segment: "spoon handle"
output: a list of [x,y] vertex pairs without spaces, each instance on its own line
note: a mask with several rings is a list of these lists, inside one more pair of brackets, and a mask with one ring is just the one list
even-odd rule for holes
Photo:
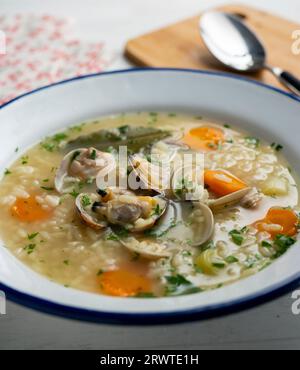
[[286,85],[290,90],[299,95],[300,95],[300,80],[295,77],[295,76],[288,72],[283,71],[279,77],[282,83]]
[[280,81],[280,82],[288,88],[295,94],[299,96],[300,96],[300,80],[292,74],[279,68],[268,68]]

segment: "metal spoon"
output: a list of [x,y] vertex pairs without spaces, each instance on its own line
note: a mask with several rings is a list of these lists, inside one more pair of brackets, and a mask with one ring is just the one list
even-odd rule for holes
[[225,65],[235,70],[242,71],[256,71],[262,69],[267,69],[277,77],[280,82],[294,93],[300,96],[300,80],[288,72],[282,70],[281,68],[269,66],[266,61],[267,56],[264,46],[254,33],[250,30],[240,18],[231,14],[213,11],[204,14],[200,20],[200,32],[203,39],[210,52],[221,62]]

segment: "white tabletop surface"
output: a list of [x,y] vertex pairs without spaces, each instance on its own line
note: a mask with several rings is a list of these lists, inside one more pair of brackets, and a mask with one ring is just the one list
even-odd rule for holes
[[[152,327],[127,327],[90,324],[62,319],[35,312],[8,302],[7,315],[0,317],[0,349],[150,349],[296,349],[300,349],[300,316],[293,316],[291,309],[292,301],[290,293],[280,299],[248,311],[222,318],[201,322],[168,326]],[[117,52],[118,57],[111,69],[126,68],[130,66],[121,56],[126,40],[154,29],[195,14],[204,9],[225,3],[219,0],[42,0],[0,0],[0,15],[11,13],[51,13],[57,15],[68,16],[74,18],[74,35],[82,39],[92,41],[105,40],[111,50]],[[237,2],[247,4],[268,10],[300,23],[300,0],[240,0]]]

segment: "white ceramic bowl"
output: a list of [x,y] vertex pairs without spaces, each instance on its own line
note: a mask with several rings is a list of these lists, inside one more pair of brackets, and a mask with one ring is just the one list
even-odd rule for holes
[[[91,118],[123,112],[136,111],[183,111],[207,116],[234,124],[270,141],[283,144],[285,153],[295,170],[300,174],[300,147],[299,143],[300,131],[300,100],[281,91],[247,80],[223,74],[184,70],[158,69],[160,70],[134,70],[115,72],[83,77],[67,81],[41,89],[23,96],[1,107],[0,112],[1,133],[0,138],[0,170],[3,172],[17,156],[14,152],[16,146],[24,150],[44,137],[67,126]],[[147,299],[125,299],[98,295],[65,288],[44,278],[31,270],[14,257],[4,246],[0,246],[0,289],[4,290],[9,298],[22,304],[48,312],[69,317],[101,322],[136,323],[147,324],[173,322],[198,319],[231,312],[263,302],[284,292],[300,281],[300,242],[283,256],[262,272],[226,287],[214,291],[173,298]]]

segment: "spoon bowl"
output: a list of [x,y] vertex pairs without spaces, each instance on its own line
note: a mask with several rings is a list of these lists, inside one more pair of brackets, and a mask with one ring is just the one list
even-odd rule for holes
[[224,65],[234,70],[242,72],[252,72],[267,69],[277,77],[279,81],[297,95],[300,95],[300,81],[294,76],[288,72],[286,72],[279,68],[269,66],[267,63],[267,54],[263,44],[252,30],[236,15],[213,11],[209,11],[202,16],[199,23],[200,33],[208,49],[214,57]]

